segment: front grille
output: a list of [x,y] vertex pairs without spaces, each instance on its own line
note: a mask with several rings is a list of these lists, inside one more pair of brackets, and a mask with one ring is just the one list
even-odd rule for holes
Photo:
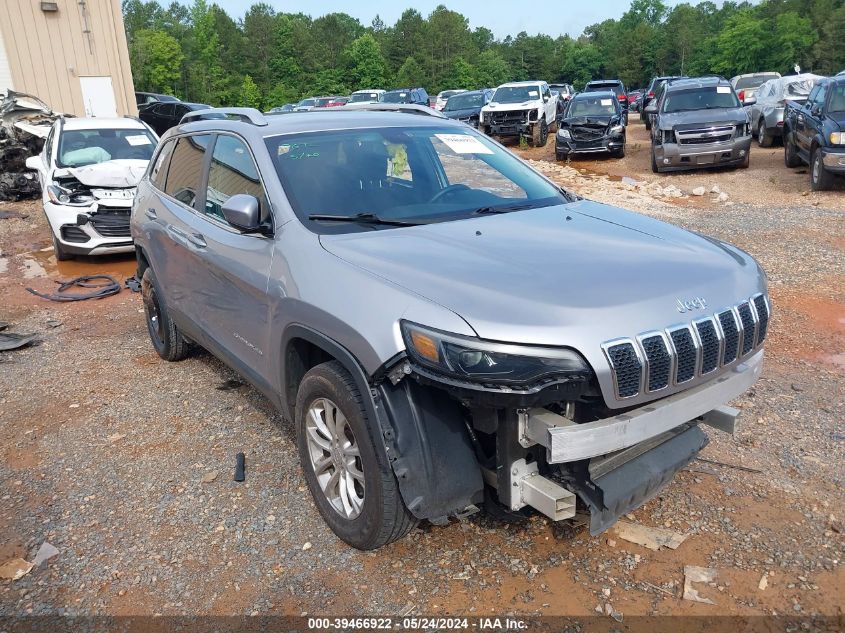
[[128,237],[131,235],[130,230],[130,216],[128,207],[119,209],[100,206],[97,213],[91,215],[90,222],[97,233],[104,237]]
[[490,122],[497,125],[519,124],[526,122],[527,118],[527,112],[523,111],[512,111],[508,112],[490,112]]
[[659,335],[646,336],[641,342],[648,365],[648,391],[656,391],[668,387],[669,383],[672,364],[672,359],[663,336]]
[[755,335],[754,326],[754,320],[749,303],[745,302],[739,306],[738,311],[743,329],[742,354],[743,355],[747,354],[754,346],[754,339]]
[[695,375],[697,360],[697,348],[690,329],[686,328],[671,331],[670,334],[677,359],[677,367],[674,381],[678,384],[686,382],[692,379]]
[[605,129],[575,128],[570,128],[570,134],[574,140],[580,140],[589,141],[601,139],[605,136]]
[[602,346],[611,368],[617,399],[634,398],[644,387],[645,392],[657,392],[671,385],[683,385],[716,374],[717,370],[746,357],[762,344],[766,336],[770,314],[768,299],[760,293],[736,306],[687,324],[660,331],[651,331],[630,339],[626,338],[609,341]]
[[756,345],[760,345],[765,340],[769,318],[769,311],[764,295],[758,295],[754,300],[754,305],[757,313],[758,321],[758,330],[757,334]]
[[679,144],[690,145],[720,143],[725,143],[732,140],[734,130],[733,126],[720,126],[714,127],[680,130],[676,129],[675,132]]
[[642,376],[642,364],[632,343],[627,342],[607,347],[607,353],[615,374],[617,392],[620,398],[626,398],[634,396],[639,393]]
[[702,347],[702,354],[701,373],[706,374],[715,370],[719,365],[720,340],[715,325],[712,320],[708,320],[703,321],[699,321],[695,323],[696,330]]

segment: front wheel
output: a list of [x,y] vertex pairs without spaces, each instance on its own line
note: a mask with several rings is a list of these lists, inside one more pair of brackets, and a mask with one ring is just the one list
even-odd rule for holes
[[57,261],[67,261],[73,259],[74,257],[72,254],[67,252],[59,240],[54,233],[53,238],[53,242],[54,254]]
[[397,480],[387,460],[377,453],[374,440],[379,437],[374,421],[368,420],[362,396],[349,372],[337,361],[331,361],[316,366],[307,372],[298,388],[295,412],[297,444],[306,481],[320,514],[335,534],[349,545],[362,550],[373,550],[404,536],[416,525],[416,520],[406,507],[401,497]]
[[772,146],[773,142],[772,137],[768,135],[766,129],[765,120],[761,119],[759,123],[758,128],[757,138],[759,146],[767,148]]
[[832,187],[834,175],[827,171],[824,166],[822,152],[820,148],[816,148],[813,153],[811,159],[811,190],[818,191],[828,190]]
[[548,127],[544,118],[537,123],[535,123],[532,129],[532,144],[536,147],[544,147],[547,141],[548,135]]
[[783,143],[784,145],[784,158],[786,167],[790,168],[794,168],[801,165],[801,161],[799,157],[794,143],[792,133],[787,130],[784,133]]
[[651,154],[651,168],[653,173],[660,173],[655,154],[654,148],[652,145]]

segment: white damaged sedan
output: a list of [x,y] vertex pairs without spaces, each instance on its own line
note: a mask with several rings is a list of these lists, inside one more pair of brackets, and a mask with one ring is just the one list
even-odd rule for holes
[[51,228],[55,255],[58,260],[67,260],[76,255],[98,255],[134,251],[129,226],[129,215],[137,184],[143,176],[159,138],[145,123],[133,118],[60,118],[54,124],[46,140],[41,154],[27,159],[27,167],[37,171],[41,185],[44,210]]

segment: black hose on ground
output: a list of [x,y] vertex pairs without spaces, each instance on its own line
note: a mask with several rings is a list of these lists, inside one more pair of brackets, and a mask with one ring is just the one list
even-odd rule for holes
[[[59,286],[55,294],[46,294],[27,287],[27,291],[39,297],[58,302],[70,302],[91,299],[99,299],[119,293],[121,289],[119,282],[109,275],[91,275],[79,277],[65,282],[57,282]],[[87,289],[91,289],[90,292],[84,292],[61,294],[74,287]],[[91,283],[95,281],[103,281],[106,283]]]

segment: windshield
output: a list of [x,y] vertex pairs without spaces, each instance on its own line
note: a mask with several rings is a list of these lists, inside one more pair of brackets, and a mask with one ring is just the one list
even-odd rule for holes
[[383,101],[389,103],[406,103],[410,97],[410,92],[406,91],[398,91],[396,92],[389,92],[384,95]]
[[473,130],[446,126],[426,127],[365,129],[285,135],[266,138],[266,143],[280,179],[299,218],[315,231],[329,233],[391,228],[371,222],[344,222],[328,219],[309,220],[309,216],[352,218],[360,214],[369,214],[380,221],[415,223],[440,222],[472,217],[477,214],[539,207],[567,203],[568,199],[560,190],[532,171],[519,159]]
[[451,90],[449,91],[445,91],[441,92],[438,96],[438,98],[443,99],[448,99],[453,96],[462,92],[464,91],[460,90]]
[[828,110],[829,113],[836,113],[845,112],[845,84],[831,84],[830,87],[831,92]]
[[296,105],[304,107],[314,106],[316,103],[316,99],[312,98],[308,98],[303,100]]
[[475,108],[481,108],[484,104],[484,95],[480,94],[459,94],[449,98],[443,111],[451,111]]
[[740,104],[733,90],[728,86],[712,86],[714,87],[695,88],[670,92],[666,95],[663,110],[667,113],[697,110],[732,108],[739,108]]
[[355,103],[375,101],[379,101],[379,93],[356,93],[351,96],[350,102]]
[[568,114],[569,117],[608,116],[613,116],[616,112],[616,107],[614,99],[606,97],[597,97],[595,98],[577,98],[572,101]]
[[612,91],[616,94],[622,93],[622,86],[617,83],[598,83],[596,84],[589,84],[585,86],[584,92]]
[[540,94],[538,86],[517,86],[509,87],[505,86],[497,89],[491,101],[504,104],[511,103],[519,103],[538,99]]
[[748,77],[739,78],[735,87],[736,90],[752,88],[757,88],[770,79],[778,78],[777,74],[770,73],[768,74],[758,74]]
[[60,167],[79,167],[119,159],[127,159],[150,160],[157,141],[154,136],[145,129],[123,129],[66,130],[60,135],[56,165]]

